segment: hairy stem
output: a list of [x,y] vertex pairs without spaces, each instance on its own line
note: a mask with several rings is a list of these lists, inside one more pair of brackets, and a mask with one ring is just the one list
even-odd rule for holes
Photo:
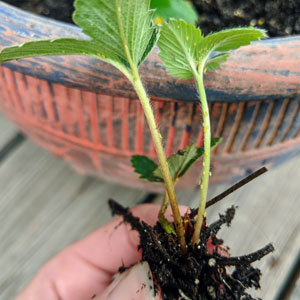
[[205,210],[207,195],[210,173],[210,161],[211,139],[210,120],[207,100],[203,80],[203,71],[200,69],[199,73],[195,74],[196,79],[198,86],[198,88],[202,110],[203,120],[204,142],[204,153],[203,168],[203,172],[201,186],[201,196],[200,203],[198,209],[198,214],[194,230],[193,236],[191,241],[193,245],[194,244],[198,243],[200,239],[200,233],[203,221]]
[[132,59],[126,39],[124,33],[120,15],[121,11],[117,1],[116,0],[117,8],[117,12],[119,29],[122,40],[124,45],[124,49],[129,63],[132,74],[128,77],[135,89],[141,102],[150,130],[156,153],[160,163],[164,180],[166,192],[167,192],[170,204],[172,209],[177,236],[183,253],[186,253],[186,246],[184,229],[182,221],[180,214],[177,200],[175,194],[173,182],[161,140],[162,138],[158,130],[152,108],[151,109],[150,101],[145,90],[140,78],[137,67],[135,65]]
[[184,229],[182,221],[180,214],[177,200],[175,194],[173,181],[170,173],[169,168],[161,140],[162,138],[157,128],[152,108],[151,109],[150,100],[146,93],[143,85],[138,74],[137,70],[133,70],[133,74],[132,83],[138,95],[142,105],[150,130],[155,149],[160,163],[164,179],[165,187],[169,200],[172,209],[177,236],[183,253],[187,252],[186,251],[186,245],[185,238]]
[[165,193],[162,204],[161,205],[159,213],[159,219],[161,221],[160,219],[163,218],[165,218],[164,214],[165,214],[167,208],[169,203],[169,200],[167,192],[165,192]]
[[165,216],[165,213],[169,203],[169,200],[167,192],[166,192],[158,215],[159,221],[164,230],[169,234],[175,234],[176,236],[176,232],[175,232],[173,227],[170,223]]

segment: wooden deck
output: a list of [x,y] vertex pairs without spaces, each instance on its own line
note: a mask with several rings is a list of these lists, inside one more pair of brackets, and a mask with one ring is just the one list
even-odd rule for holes
[[[119,186],[76,174],[65,163],[49,154],[19,134],[15,127],[0,115],[0,241],[0,300],[12,300],[31,279],[43,263],[71,243],[83,237],[111,219],[105,200],[111,197],[130,207],[142,201],[147,193]],[[272,241],[277,251],[256,265],[263,269],[262,289],[254,293],[265,300],[281,300],[288,299],[284,294],[288,282],[295,282],[299,273],[300,219],[300,154],[284,165],[263,175],[258,179],[228,197],[208,210],[210,220],[233,204],[240,206],[229,235],[228,229],[223,229],[221,236],[232,249],[232,255],[239,255],[254,251]],[[200,191],[194,190],[187,192],[179,192],[179,203],[196,206]],[[300,280],[293,290],[292,300],[300,299]],[[210,189],[210,195],[215,196],[227,186],[217,186]]]

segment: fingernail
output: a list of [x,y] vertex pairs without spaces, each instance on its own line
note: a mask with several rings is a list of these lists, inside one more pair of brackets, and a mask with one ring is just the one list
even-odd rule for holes
[[146,261],[133,266],[129,269],[117,276],[107,289],[99,296],[93,299],[96,300],[154,300],[160,299],[158,295],[155,295],[152,274],[149,265]]

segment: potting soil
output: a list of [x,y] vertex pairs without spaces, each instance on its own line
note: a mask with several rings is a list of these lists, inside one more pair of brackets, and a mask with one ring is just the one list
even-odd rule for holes
[[[266,29],[270,37],[275,37],[300,34],[300,0],[246,0],[191,0],[199,14],[199,19],[198,24],[205,35],[206,34],[226,28],[230,28],[238,26],[254,26]],[[72,23],[72,14],[74,10],[73,5],[74,0],[3,0],[8,3],[29,11],[45,16],[59,20]]]

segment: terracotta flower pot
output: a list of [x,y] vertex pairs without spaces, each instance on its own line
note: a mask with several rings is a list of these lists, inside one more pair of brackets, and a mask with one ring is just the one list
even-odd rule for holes
[[[39,57],[5,63],[0,68],[0,108],[24,133],[46,149],[63,158],[80,173],[94,175],[104,179],[139,188],[155,189],[158,187],[138,180],[130,165],[130,157],[134,154],[146,154],[154,157],[155,153],[141,107],[131,86],[124,76],[116,69],[96,59],[82,56],[62,56],[60,57]],[[222,142],[213,152],[212,182],[224,182],[234,180],[263,165],[270,167],[298,153],[300,149],[300,35],[291,37],[265,40],[233,52],[229,59],[218,72],[206,74],[206,84],[212,119],[213,136],[222,136]],[[200,113],[193,80],[183,81],[170,77],[162,66],[156,48],[141,68],[142,77],[153,102],[153,107],[164,139],[168,156],[194,140],[200,146],[203,142]],[[73,37],[86,38],[77,27],[37,16],[12,7],[0,1],[0,47],[11,45],[39,38]],[[178,185],[179,188],[195,186],[200,173],[200,168],[195,167]]]

